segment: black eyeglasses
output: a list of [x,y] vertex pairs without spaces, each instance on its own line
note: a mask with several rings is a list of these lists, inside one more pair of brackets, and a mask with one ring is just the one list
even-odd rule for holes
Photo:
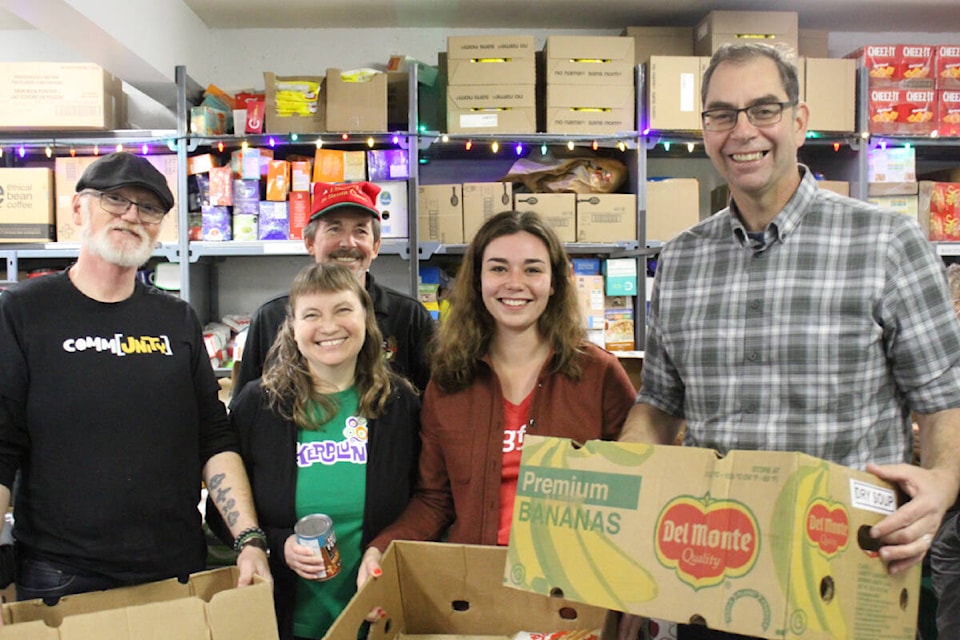
[[708,131],[725,131],[733,129],[736,125],[741,112],[745,113],[749,122],[756,127],[764,127],[771,126],[780,122],[785,108],[796,106],[798,102],[762,102],[741,109],[725,108],[712,109],[701,112],[703,130]]
[[115,217],[123,216],[129,210],[131,206],[135,206],[137,210],[139,221],[144,224],[159,224],[167,213],[166,209],[156,204],[136,202],[122,196],[114,194],[90,190],[83,193],[90,195],[95,195],[99,197],[101,208]]

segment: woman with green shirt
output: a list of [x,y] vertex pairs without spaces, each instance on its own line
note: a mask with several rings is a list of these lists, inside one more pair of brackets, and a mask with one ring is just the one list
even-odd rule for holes
[[[381,339],[370,298],[349,269],[337,264],[311,264],[299,273],[292,284],[289,313],[268,355],[263,377],[248,383],[234,401],[230,419],[240,438],[242,455],[249,475],[261,526],[267,533],[280,638],[321,638],[354,593],[362,548],[401,513],[410,497],[417,467],[420,400],[410,383],[387,369],[382,357]],[[332,578],[320,580],[324,561],[298,542],[293,530],[298,519],[319,512],[331,517],[343,568]]]

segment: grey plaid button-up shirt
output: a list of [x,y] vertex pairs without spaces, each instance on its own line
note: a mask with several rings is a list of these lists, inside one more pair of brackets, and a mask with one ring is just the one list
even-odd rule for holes
[[667,243],[661,252],[651,300],[641,390],[637,399],[687,421],[685,444],[718,449],[759,449],[800,451],[851,467],[909,461],[912,450],[910,410],[926,414],[960,405],[960,326],[950,300],[944,266],[914,219],[819,189],[810,171],[801,166],[802,181],[795,194],[764,232],[762,243],[748,236],[734,209],[725,209]]

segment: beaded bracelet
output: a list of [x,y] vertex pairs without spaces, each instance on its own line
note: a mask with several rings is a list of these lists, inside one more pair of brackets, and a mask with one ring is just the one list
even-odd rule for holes
[[248,542],[253,539],[259,539],[266,543],[267,539],[265,531],[259,527],[255,526],[246,529],[240,532],[236,537],[233,546],[233,550],[239,553]]

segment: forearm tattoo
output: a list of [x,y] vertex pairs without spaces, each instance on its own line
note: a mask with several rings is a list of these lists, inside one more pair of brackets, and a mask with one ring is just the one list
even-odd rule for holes
[[209,493],[227,525],[232,528],[237,522],[239,518],[239,513],[236,507],[236,503],[234,499],[228,495],[233,488],[228,486],[223,486],[225,477],[225,473],[220,473],[212,476],[208,485]]

